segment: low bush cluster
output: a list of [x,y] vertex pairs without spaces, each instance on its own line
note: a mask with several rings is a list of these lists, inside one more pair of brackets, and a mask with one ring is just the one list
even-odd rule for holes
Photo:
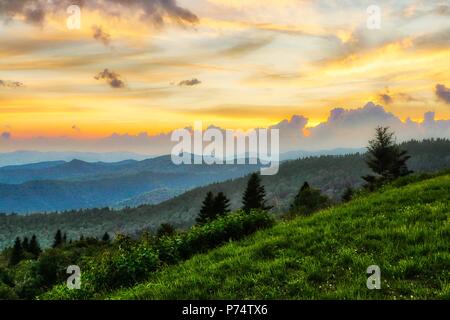
[[149,277],[150,273],[160,268],[164,265],[173,264],[184,260],[197,253],[204,252],[230,240],[237,240],[260,229],[272,226],[276,220],[268,213],[261,210],[255,210],[248,213],[239,211],[219,218],[207,224],[193,227],[187,232],[159,238],[155,240],[143,239],[139,241],[133,241],[124,237],[115,241],[112,249],[104,252],[92,259],[87,264],[86,270],[82,270],[81,290],[69,290],[66,285],[59,285],[40,297],[43,299],[84,299],[93,298],[96,294],[100,294],[117,289],[130,286]]

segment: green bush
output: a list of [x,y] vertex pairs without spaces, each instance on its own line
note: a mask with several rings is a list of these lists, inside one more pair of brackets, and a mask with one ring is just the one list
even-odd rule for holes
[[236,240],[253,233],[260,229],[272,226],[275,222],[274,218],[264,211],[260,210],[253,210],[249,213],[245,213],[244,211],[239,211],[219,218],[207,224],[200,226],[194,226],[184,237],[183,241],[181,241],[180,254],[183,258],[187,258],[192,255],[199,252],[204,252],[221,244],[230,240]]
[[13,288],[0,281],[0,300],[14,300],[18,299],[18,297]]
[[124,237],[119,237],[116,241],[113,249],[105,251],[93,259],[88,260],[86,270],[82,270],[81,283],[82,290],[70,290],[64,285],[57,286],[39,298],[44,299],[87,299],[99,294],[119,288],[130,286],[145,279],[163,264],[174,264],[195,254],[215,247],[232,239],[239,239],[260,229],[274,225],[275,219],[265,211],[257,210],[247,214],[241,211],[227,215],[202,226],[195,226],[186,233],[160,237],[154,244],[147,241],[136,242]]

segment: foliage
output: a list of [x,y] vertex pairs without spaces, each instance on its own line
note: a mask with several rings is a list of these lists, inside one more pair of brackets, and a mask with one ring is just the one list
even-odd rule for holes
[[163,223],[158,229],[156,234],[158,238],[160,238],[166,236],[172,236],[176,233],[176,229],[170,224],[166,223]]
[[367,164],[376,175],[377,176],[369,175],[364,176],[363,178],[368,184],[369,188],[373,188],[386,182],[411,173],[407,166],[406,162],[410,157],[406,150],[401,150],[399,146],[395,144],[394,133],[389,131],[389,127],[377,127],[376,130],[375,138],[369,141],[368,152],[366,159]]
[[160,238],[155,244],[147,241],[135,241],[121,235],[113,245],[113,249],[108,250],[88,261],[82,274],[82,290],[70,290],[61,285],[56,287],[40,297],[44,299],[81,299],[92,298],[101,293],[110,291],[117,288],[126,287],[146,279],[152,272],[164,265],[177,263],[197,253],[206,251],[232,239],[239,239],[260,229],[273,225],[274,219],[264,211],[253,211],[248,214],[238,212],[227,215],[202,226],[195,226],[188,232]]
[[24,255],[22,246],[21,241],[22,240],[18,237],[17,237],[13,246],[9,262],[9,265],[12,266],[16,265],[22,260]]
[[306,215],[308,215],[325,207],[331,202],[326,196],[322,195],[320,190],[311,188],[307,182],[305,182],[294,199],[290,209],[291,214],[292,213]]
[[354,194],[354,190],[349,185],[344,191],[342,195],[341,200],[343,202],[347,202],[351,200],[353,198]]
[[229,208],[230,204],[230,200],[227,198],[223,192],[219,192],[215,197],[212,192],[208,192],[203,200],[201,209],[199,215],[196,220],[198,224],[203,224],[213,220],[220,216],[224,215],[230,212]]
[[247,213],[254,209],[259,209],[266,210],[271,208],[266,205],[266,199],[265,201],[266,194],[264,186],[261,183],[261,179],[257,173],[251,174],[247,184],[246,190],[245,190],[242,201],[243,205],[242,209]]
[[199,215],[196,220],[198,224],[206,223],[215,215],[214,208],[214,196],[212,192],[208,192],[206,195],[204,200],[203,200]]
[[219,192],[216,196],[214,200],[213,209],[215,213],[216,217],[224,215],[230,212],[230,201],[225,195],[223,192]]
[[[313,215],[279,223],[274,227],[257,233],[239,242],[232,242],[201,255],[196,255],[187,261],[152,274],[147,282],[131,288],[121,289],[104,297],[110,299],[245,299],[251,300],[272,299],[449,299],[450,231],[449,225],[450,217],[450,174],[399,187],[390,185],[378,192],[355,198],[348,203],[327,209]],[[366,286],[368,265],[380,265],[382,276],[381,290],[368,290]]]
[[58,229],[55,235],[54,240],[52,247],[55,248],[60,247],[63,243],[63,237],[61,232],[62,231]]

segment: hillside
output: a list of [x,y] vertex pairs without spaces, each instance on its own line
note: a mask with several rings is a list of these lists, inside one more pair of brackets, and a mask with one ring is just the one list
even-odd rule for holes
[[[359,197],[349,203],[331,208],[308,217],[300,217],[288,222],[282,222],[270,229],[262,230],[240,242],[232,242],[204,254],[197,255],[183,263],[162,270],[151,275],[147,283],[119,291],[108,297],[114,299],[434,299],[439,298],[450,299],[450,174],[402,186],[411,178],[403,179],[377,193]],[[366,269],[372,265],[378,265],[381,269],[381,290],[368,290],[366,286],[367,276]]]
[[[205,194],[210,190],[214,192],[223,191],[231,200],[231,209],[238,209],[241,205],[242,194],[247,182],[247,177],[243,177],[194,189],[174,198],[157,205],[143,206],[116,211],[112,211],[107,208],[68,212],[63,214],[35,214],[27,216],[9,215],[0,215],[0,248],[11,245],[16,236],[30,236],[35,233],[44,247],[49,246],[57,229],[61,229],[67,232],[69,239],[78,239],[80,235],[100,237],[106,231],[112,234],[118,232],[133,234],[144,229],[149,229],[153,231],[162,223],[170,223],[179,228],[185,228],[191,226],[194,222]],[[288,161],[282,164],[278,174],[274,176],[266,176],[262,179],[267,192],[268,203],[274,206],[274,212],[279,213],[286,209],[304,181],[308,181],[311,185],[318,188],[336,200],[340,198],[343,189],[349,185],[357,187],[363,183],[361,176],[370,173],[361,154],[341,156],[324,156]],[[402,144],[402,148],[407,149],[412,157],[408,162],[408,167],[417,172],[428,172],[450,168],[450,140],[438,140],[419,142],[414,141]]]

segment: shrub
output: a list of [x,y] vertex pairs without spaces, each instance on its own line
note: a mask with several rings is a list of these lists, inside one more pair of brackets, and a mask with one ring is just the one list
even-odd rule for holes
[[205,225],[192,227],[188,232],[171,236],[163,236],[154,243],[145,241],[135,242],[125,237],[118,237],[113,248],[88,261],[86,271],[82,270],[81,283],[82,290],[71,290],[62,285],[54,287],[53,290],[41,296],[42,299],[85,299],[92,298],[97,294],[132,285],[147,278],[150,272],[157,270],[163,264],[174,264],[195,254],[215,247],[232,239],[239,239],[260,229],[274,225],[275,219],[265,211],[253,210],[249,214],[239,211],[219,218]]
[[0,281],[0,300],[14,300],[18,299],[18,297],[13,288]]
[[230,240],[237,240],[258,230],[264,228],[274,225],[274,218],[266,212],[261,210],[253,210],[246,214],[243,210],[221,217],[205,225],[199,226],[194,226],[189,232],[184,235],[184,239],[181,241],[180,254],[184,259],[196,253],[205,251]]

